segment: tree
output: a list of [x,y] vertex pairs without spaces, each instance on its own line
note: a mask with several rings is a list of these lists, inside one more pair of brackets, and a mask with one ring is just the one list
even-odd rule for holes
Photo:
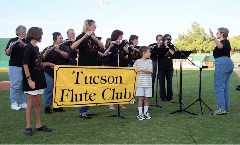
[[192,24],[191,30],[188,29],[187,32],[187,34],[183,33],[184,34],[178,34],[178,39],[175,40],[176,44],[175,45],[181,50],[185,50],[190,51],[197,52],[201,53],[202,51],[207,52],[208,52],[212,51],[215,47],[211,37],[205,33],[204,29],[195,21]]

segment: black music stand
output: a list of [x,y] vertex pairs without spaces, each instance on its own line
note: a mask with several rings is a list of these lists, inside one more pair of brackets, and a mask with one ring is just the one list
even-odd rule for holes
[[212,111],[208,105],[202,100],[201,95],[201,73],[203,68],[208,68],[208,66],[199,66],[195,65],[193,66],[199,67],[200,71],[199,80],[199,98],[187,107],[184,109],[182,110],[185,110],[190,107],[198,101],[200,102],[200,105],[202,114],[203,116],[203,112],[201,103],[202,103],[208,108],[209,108],[210,111]]
[[[197,114],[190,112],[185,109],[182,109],[182,102],[181,104],[182,100],[182,61],[180,61],[180,80],[179,95],[179,99],[180,109],[175,111],[169,114],[173,114],[177,112],[186,112],[194,115],[198,115]],[[187,57],[193,52],[191,51],[175,51],[174,56],[173,60],[174,59],[188,59]]]
[[165,56],[168,51],[168,49],[161,48],[157,48],[157,46],[156,46],[152,49],[154,49],[154,53],[156,53],[157,59],[157,71],[156,69],[157,82],[155,83],[157,83],[155,91],[156,93],[156,101],[154,105],[148,105],[150,106],[154,106],[158,107],[163,108],[160,104],[159,106],[157,102],[158,94],[158,85],[159,81],[158,70],[158,59],[159,57],[162,58]]
[[[123,119],[127,119],[126,118],[122,116],[125,116],[122,114],[121,116],[120,111],[120,105],[118,103],[118,114],[116,115],[111,115],[107,117],[119,117]],[[119,66],[119,56],[120,50],[118,48],[118,68]]]

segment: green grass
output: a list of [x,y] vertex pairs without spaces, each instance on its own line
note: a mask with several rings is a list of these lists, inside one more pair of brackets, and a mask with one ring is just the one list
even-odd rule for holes
[[[190,135],[187,124],[191,131],[191,134],[196,141],[197,144],[240,144],[239,104],[239,94],[240,92],[235,90],[236,85],[240,84],[239,79],[235,73],[233,73],[230,82],[230,87],[231,105],[230,114],[219,116],[212,116],[210,111],[206,106],[202,104],[204,116],[201,113],[200,103],[198,102],[186,110],[198,114],[197,116],[184,112],[180,112],[173,114],[168,114],[179,109],[181,105],[168,102],[161,102],[159,98],[158,104],[162,105],[164,108],[151,107],[150,115],[153,116],[151,120],[138,121],[136,117],[137,115],[137,103],[124,105],[128,108],[126,109],[121,109],[121,114],[125,115],[126,119],[116,118],[110,118],[106,116],[117,114],[117,109],[113,110],[109,110],[107,106],[96,106],[90,107],[90,111],[99,115],[89,120],[80,119],[78,113],[78,108],[65,108],[66,112],[62,113],[54,113],[50,115],[45,115],[43,110],[44,108],[44,102],[42,96],[42,110],[41,115],[42,123],[53,129],[53,132],[49,133],[39,132],[33,131],[34,135],[30,137],[24,135],[24,130],[26,125],[25,120],[25,111],[24,109],[16,111],[10,109],[9,91],[0,91],[1,100],[0,111],[0,143],[3,144],[74,144],[194,144],[194,142]],[[183,70],[183,91],[182,95],[184,103],[183,108],[188,106],[198,98],[199,82],[199,70]],[[214,111],[216,108],[217,103],[214,91],[213,80],[214,70],[202,70],[202,100]],[[178,72],[178,76],[174,75],[173,82],[174,100],[177,101],[178,97],[177,82],[179,87],[179,70]],[[35,128],[35,119],[33,111],[32,120],[32,127]],[[155,104],[155,97],[150,100],[150,104]],[[2,71],[0,74],[2,77]]]

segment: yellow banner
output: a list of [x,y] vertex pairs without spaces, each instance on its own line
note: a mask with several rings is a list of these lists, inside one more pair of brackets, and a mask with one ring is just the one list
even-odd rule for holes
[[137,77],[137,69],[134,67],[113,67],[91,66],[78,66],[60,65],[56,65],[54,69],[54,77],[53,100],[53,108],[64,107],[69,107],[92,106],[98,105],[121,104],[128,104],[133,102],[135,94]]

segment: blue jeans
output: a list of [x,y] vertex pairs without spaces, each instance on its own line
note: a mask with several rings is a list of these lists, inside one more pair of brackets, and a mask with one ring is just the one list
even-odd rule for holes
[[79,107],[79,114],[82,115],[86,115],[89,111],[89,106],[85,106],[83,107]]
[[25,103],[26,103],[26,94],[24,94],[23,87],[23,76],[22,67],[13,66],[9,66],[9,68],[8,73],[11,86],[10,87],[10,96],[11,104],[14,104],[12,103],[17,102],[18,96],[19,98],[19,100],[20,104]]
[[230,103],[229,86],[229,82],[231,75],[233,71],[234,66],[232,60],[228,57],[220,57],[215,59],[215,63],[214,80],[214,84],[215,92],[217,100],[217,108],[228,110],[229,110]]
[[[173,71],[158,71],[159,78],[160,94],[161,100],[166,100],[171,101],[172,99],[173,94],[172,87],[172,83]],[[165,77],[167,81],[167,93],[166,95],[165,81]]]
[[76,65],[77,67],[77,60],[75,59],[73,60],[69,59],[69,65]]
[[53,94],[53,86],[54,78],[51,77],[51,76],[46,73],[45,74],[44,72],[47,86],[47,88],[45,88],[44,95],[44,99],[45,107],[50,107],[52,106]]

